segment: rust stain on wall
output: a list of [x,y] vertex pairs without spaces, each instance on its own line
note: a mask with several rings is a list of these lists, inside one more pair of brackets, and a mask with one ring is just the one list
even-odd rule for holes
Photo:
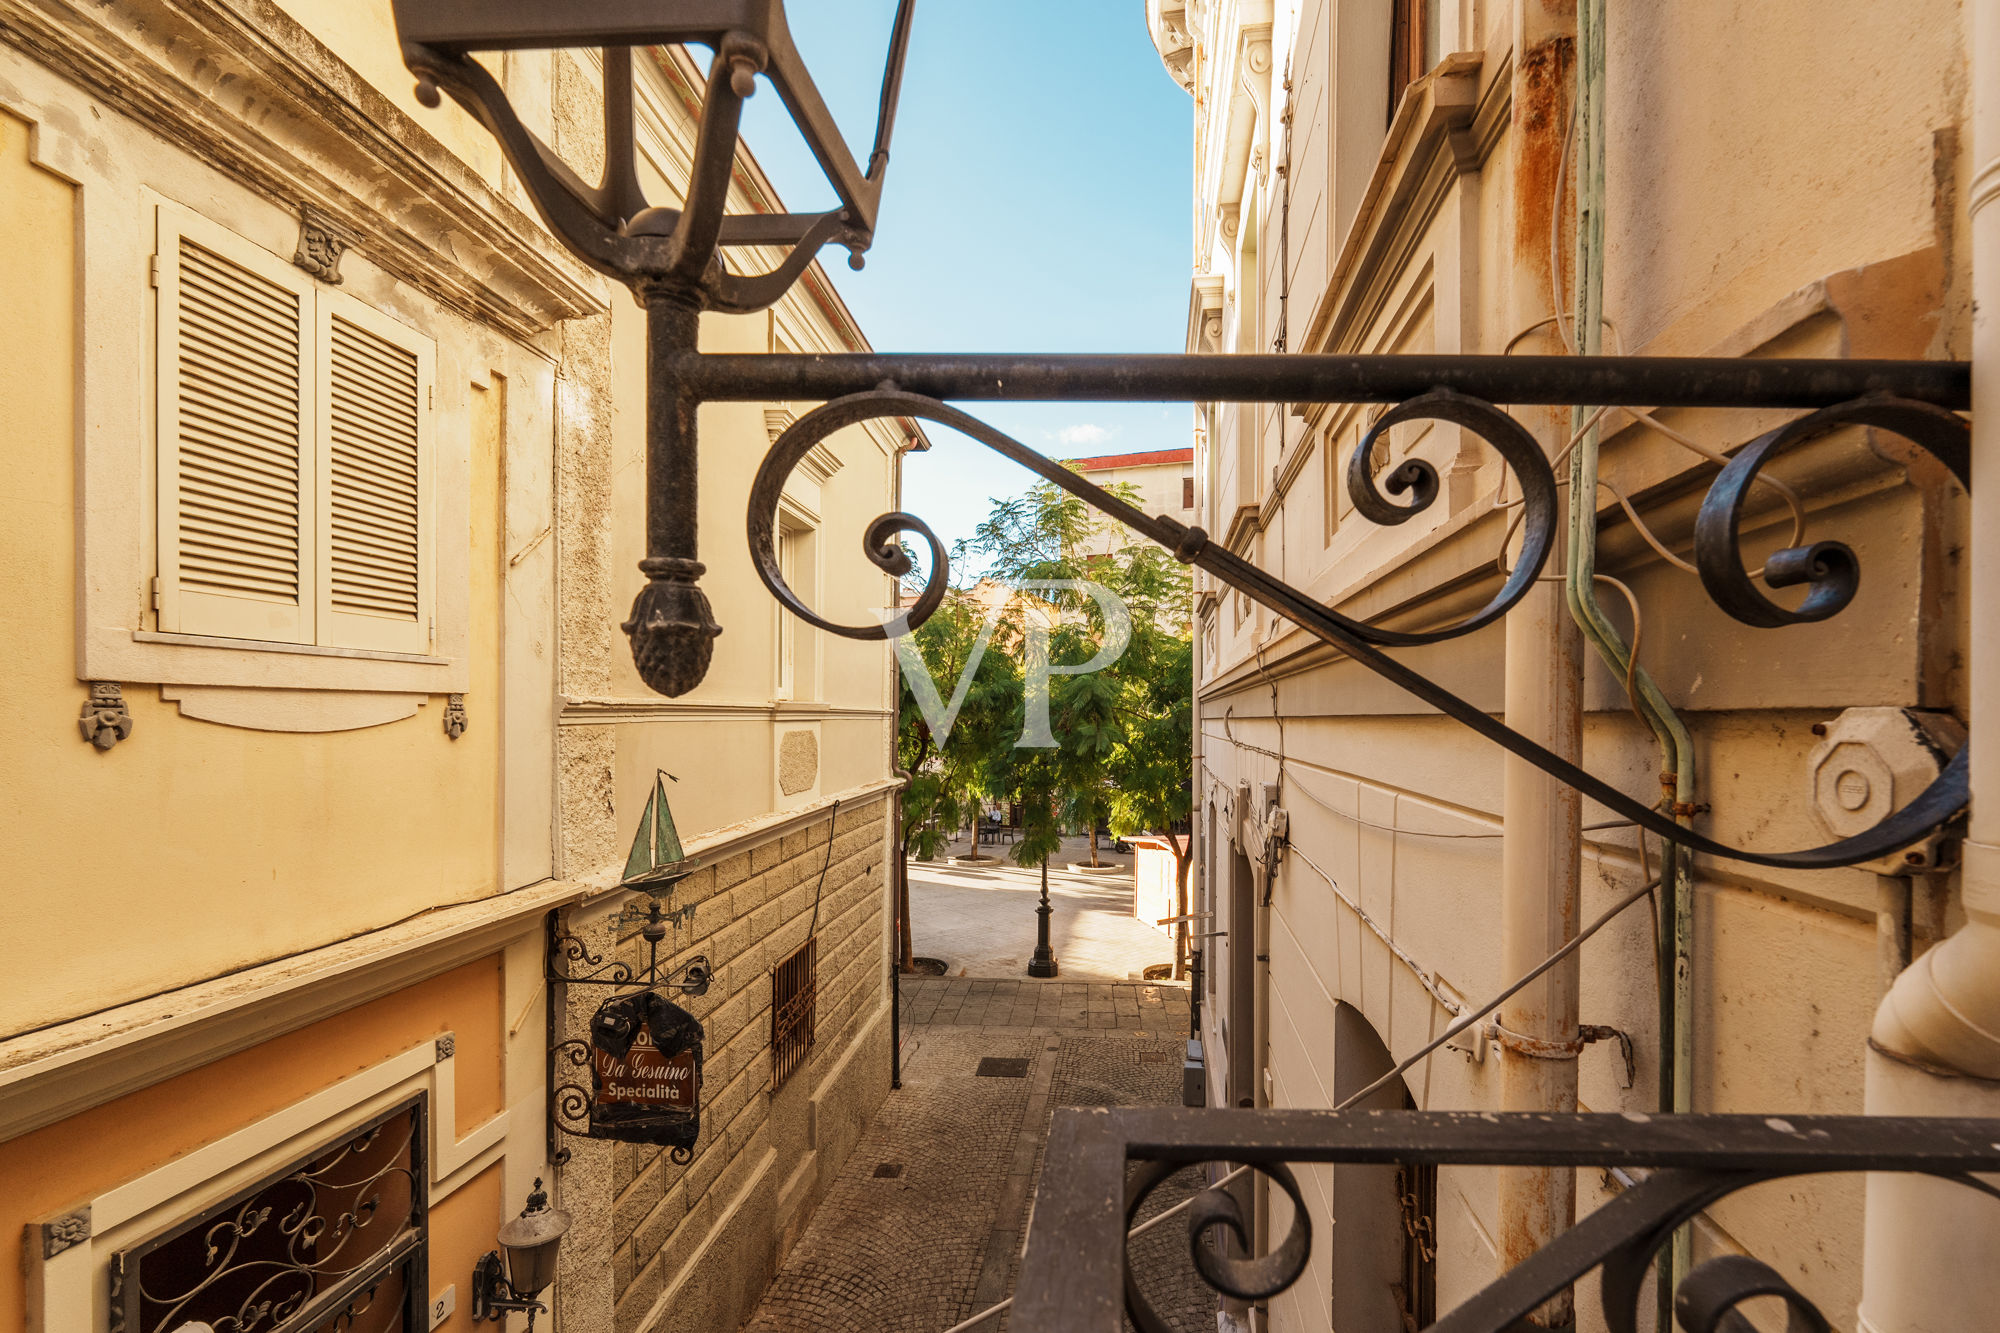
[[1523,52],[1516,71],[1512,127],[1514,139],[1514,261],[1545,279],[1549,276],[1549,232],[1560,205],[1555,193],[1571,111],[1575,41],[1573,36],[1559,36],[1536,43]]

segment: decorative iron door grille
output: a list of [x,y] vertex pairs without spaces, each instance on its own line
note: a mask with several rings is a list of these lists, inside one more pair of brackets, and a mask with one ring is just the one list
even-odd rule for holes
[[816,936],[809,936],[805,943],[778,964],[773,973],[772,1044],[774,1067],[773,1089],[781,1088],[808,1056],[816,1041]]
[[337,1142],[159,1236],[114,1254],[111,1265],[111,1333],[170,1333],[191,1322],[205,1323],[218,1333],[415,1333],[428,1327],[426,1101],[420,1095]]

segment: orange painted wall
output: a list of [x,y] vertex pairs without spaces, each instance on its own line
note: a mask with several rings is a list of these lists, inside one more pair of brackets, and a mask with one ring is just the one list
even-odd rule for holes
[[[265,1044],[230,1056],[0,1145],[0,1236],[21,1237],[29,1223],[76,1205],[446,1031],[456,1034],[457,1133],[461,1134],[504,1109],[502,962],[495,954]],[[466,1277],[504,1218],[497,1170],[490,1170],[433,1209],[432,1289],[456,1283],[461,1307],[467,1298]],[[0,1333],[22,1333],[25,1321],[24,1279],[19,1263],[0,1263]]]

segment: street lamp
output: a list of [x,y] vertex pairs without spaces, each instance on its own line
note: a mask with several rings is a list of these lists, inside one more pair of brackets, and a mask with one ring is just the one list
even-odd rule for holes
[[527,1311],[531,1330],[536,1314],[548,1308],[536,1298],[555,1280],[559,1249],[572,1220],[565,1210],[550,1209],[541,1179],[537,1178],[522,1214],[500,1227],[496,1237],[501,1250],[488,1252],[475,1267],[471,1285],[471,1316],[474,1322],[503,1322],[509,1312]]
[[[796,50],[781,0],[412,0],[394,0],[394,16],[405,64],[418,76],[417,97],[432,107],[447,93],[492,132],[546,225],[581,261],[628,286],[647,312],[649,328],[647,554],[639,566],[648,579],[625,626],[641,678],[659,693],[677,697],[701,682],[719,629],[698,581],[696,400],[673,370],[676,359],[694,354],[700,312],[751,313],[776,303],[827,243],[845,246],[856,269],[873,238],[915,0],[900,0],[880,95],[875,137],[865,170],[858,165]],[[604,50],[604,171],[597,185],[587,184],[519,119],[494,76],[472,58],[473,52],[596,46]],[[697,44],[713,51],[686,200],[680,209],[648,204],[636,171],[631,48]],[[770,80],[838,196],[840,206],[818,214],[725,214],[743,101],[754,93],[759,73]],[[768,274],[733,273],[722,252],[744,246],[790,246],[785,260]],[[876,563],[910,567],[894,542],[884,540]]]
[[1045,855],[1041,863],[1040,903],[1037,908],[1038,922],[1038,939],[1027,968],[1029,977],[1052,979],[1058,975],[1058,963],[1050,940],[1050,921],[1052,914],[1048,885],[1048,859]]

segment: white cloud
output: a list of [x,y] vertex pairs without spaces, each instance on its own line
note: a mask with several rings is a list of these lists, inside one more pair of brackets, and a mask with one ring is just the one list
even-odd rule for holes
[[1101,443],[1110,438],[1113,432],[1102,426],[1087,423],[1062,427],[1058,432],[1058,439],[1063,446],[1094,445]]

